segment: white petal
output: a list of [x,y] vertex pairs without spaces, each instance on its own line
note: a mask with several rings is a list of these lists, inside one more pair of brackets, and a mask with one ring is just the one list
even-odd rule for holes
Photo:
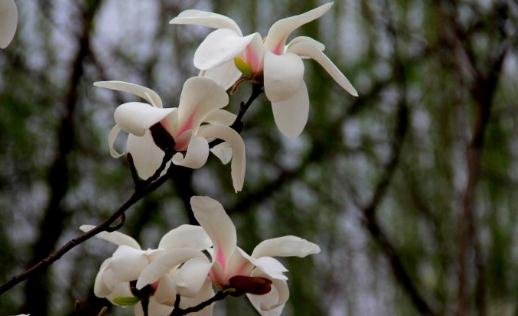
[[164,158],[165,154],[154,142],[150,131],[146,129],[144,136],[140,137],[130,134],[127,140],[127,150],[129,154],[131,154],[133,161],[135,167],[138,175],[141,179],[146,180],[152,176],[159,168]]
[[143,136],[146,130],[163,119],[174,110],[170,108],[166,109],[153,107],[146,103],[134,102],[125,103],[117,107],[114,114],[115,121],[120,128],[126,132],[138,136]]
[[178,129],[183,130],[188,130],[192,128],[195,128],[200,125],[211,111],[225,107],[229,102],[229,98],[224,88],[219,85],[214,81],[208,78],[200,77],[192,77],[185,82],[181,93],[179,106],[178,109]]
[[[110,232],[103,231],[97,234],[96,237],[107,241],[119,246],[125,245],[136,249],[141,249],[139,243],[132,237],[122,233],[116,231]],[[87,232],[96,227],[92,225],[83,225],[79,227],[83,232]]]
[[163,107],[162,101],[159,95],[153,90],[143,86],[136,84],[120,81],[99,81],[94,83],[94,86],[128,93],[138,96],[142,98],[154,106],[159,108]]
[[[310,37],[306,36],[300,36],[293,38],[287,45],[287,49],[285,49],[289,52],[290,51],[290,47],[298,45],[300,43],[304,43],[309,41],[315,45],[318,50],[323,51],[324,51],[326,47],[325,46],[324,44]],[[310,57],[308,56],[304,56],[300,54],[298,54],[299,56],[304,57]]]
[[272,280],[272,287],[271,291],[267,294],[263,295],[255,295],[247,294],[248,298],[256,310],[263,316],[276,316],[281,315],[283,308],[289,297],[289,289],[285,280]]
[[114,305],[118,305],[115,301],[116,298],[127,297],[133,297],[133,295],[131,292],[129,282],[122,282],[115,285],[110,293],[106,298]]
[[124,155],[125,153],[126,152],[120,153],[114,148],[114,144],[121,130],[119,126],[117,125],[115,125],[111,130],[108,137],[108,141],[110,153],[113,158],[118,158]]
[[[169,316],[173,309],[173,307],[163,304],[161,304],[155,300],[154,296],[150,298],[148,308],[148,315],[153,316]],[[135,316],[144,316],[141,303],[135,305],[134,310]]]
[[307,89],[305,83],[303,83],[297,92],[292,97],[282,101],[271,103],[275,122],[280,131],[287,136],[293,138],[298,136],[303,130],[308,120],[309,108],[309,99]]
[[201,168],[206,162],[208,157],[209,151],[209,146],[207,141],[204,137],[198,136],[193,136],[190,141],[185,156],[181,153],[177,153],[173,156],[172,160],[175,165],[177,165],[195,169]]
[[194,66],[201,70],[207,70],[220,65],[225,62],[231,61],[236,57],[240,55],[256,36],[259,36],[258,32],[244,37],[232,30],[224,28],[225,29],[219,29],[212,32],[205,38],[196,51],[194,55]]
[[270,52],[266,52],[264,62],[264,83],[265,93],[268,99],[272,102],[276,102],[288,99],[298,90],[303,83],[304,67],[302,60],[298,55],[290,53],[280,55],[276,55]]
[[[210,279],[207,280],[200,290],[197,297],[193,298],[189,297],[182,297],[180,307],[184,309],[200,304],[200,303],[208,300],[214,296],[214,293]],[[197,312],[191,313],[188,315],[197,316],[212,316],[213,308],[215,304],[211,304],[202,310]]]
[[256,268],[263,272],[265,274],[271,279],[283,280],[287,280],[287,277],[283,273],[288,271],[279,261],[271,257],[262,257],[255,260],[255,264]]
[[4,49],[8,46],[14,37],[16,31],[18,20],[18,11],[15,2],[12,0],[1,0],[0,3],[0,48]]
[[268,257],[304,257],[312,254],[316,254],[320,252],[320,247],[317,245],[304,239],[294,236],[284,236],[282,237],[265,240],[256,246],[251,257],[258,258],[267,256]]
[[179,248],[164,253],[155,260],[153,261],[143,270],[138,278],[136,287],[141,290],[145,285],[153,283],[158,280],[163,276],[169,273],[173,269],[179,265],[193,258],[198,257],[202,257],[204,256],[202,252],[197,250],[191,249]]
[[238,246],[232,255],[226,272],[228,278],[233,276],[240,275],[248,276],[252,271],[256,263],[256,259],[253,258],[240,248]]
[[233,86],[234,84],[242,75],[238,68],[236,67],[233,59],[211,68],[207,70],[201,70],[199,76],[206,77],[212,79],[226,90]]
[[178,293],[183,296],[196,297],[198,293],[207,280],[209,272],[213,264],[209,262],[207,258],[196,258],[188,261],[184,264],[176,272],[174,279],[176,283]]
[[233,124],[237,116],[234,114],[228,111],[220,109],[218,109],[210,112],[207,116],[204,121],[211,124],[218,125],[229,126]]
[[203,228],[199,226],[191,225],[184,224],[170,231],[163,236],[160,241],[158,248],[162,249],[187,248],[192,248],[198,250],[203,250],[207,249],[213,245],[209,237],[203,229]]
[[183,24],[200,25],[208,27],[217,29],[222,28],[227,28],[233,30],[240,35],[242,34],[240,29],[238,25],[230,18],[220,14],[200,10],[190,9],[182,12],[176,17],[171,20],[169,24]]
[[158,303],[170,305],[174,304],[176,294],[177,294],[176,290],[176,286],[173,281],[172,277],[168,275],[165,275],[158,280],[158,287],[154,293],[153,297]]
[[149,262],[143,251],[130,247],[123,245],[118,248],[113,255],[107,269],[110,269],[114,274],[114,279],[119,282],[128,282],[137,279],[143,270],[148,264]]
[[231,161],[232,157],[232,148],[229,143],[225,142],[224,142],[217,145],[210,149],[211,152],[225,165],[227,164]]
[[214,246],[214,261],[218,262],[223,269],[227,266],[228,262],[236,247],[237,240],[235,227],[228,215],[226,213],[223,207],[218,201],[206,196],[192,196],[190,202],[195,217],[210,237]]
[[106,297],[110,294],[111,290],[108,286],[104,283],[103,276],[107,267],[108,267],[109,263],[111,260],[111,258],[108,258],[102,263],[100,268],[96,276],[94,286],[94,293],[97,297],[102,298]]
[[[287,39],[292,32],[301,26],[314,20],[320,17],[324,14],[330,9],[333,4],[334,3],[330,2],[316,8],[299,15],[294,16],[286,18],[279,20],[272,25],[269,31],[265,40],[265,47],[274,52],[284,48]],[[282,54],[282,51],[278,52]]]
[[345,76],[337,67],[322,51],[319,45],[320,43],[308,37],[293,43],[291,43],[287,50],[289,52],[308,57],[312,58],[320,64],[331,76],[341,87],[349,93],[354,96],[359,96],[356,90]]
[[242,191],[246,169],[246,162],[245,145],[243,140],[239,134],[234,129],[225,126],[209,125],[205,125],[199,130],[199,135],[208,138],[214,138],[223,140],[228,143],[229,143],[232,148],[232,154],[231,171],[233,186],[236,192]]

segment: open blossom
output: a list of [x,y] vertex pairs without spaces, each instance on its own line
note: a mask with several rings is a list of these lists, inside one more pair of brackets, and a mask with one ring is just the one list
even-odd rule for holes
[[197,10],[187,10],[182,12],[175,18],[171,20],[171,24],[192,24],[201,25],[217,29],[208,35],[195,52],[194,65],[201,70],[201,74],[214,79],[227,88],[233,85],[241,76],[241,72],[252,79],[263,80],[266,97],[271,101],[274,119],[281,132],[290,137],[296,137],[301,133],[308,119],[309,105],[309,99],[306,85],[303,79],[304,71],[303,58],[312,58],[320,64],[342,88],[354,96],[359,95],[349,81],[330,59],[323,53],[325,46],[313,39],[305,36],[296,37],[287,43],[288,37],[299,27],[320,17],[330,9],[333,3],[328,3],[302,14],[282,19],[274,23],[263,40],[258,32],[244,37],[241,30],[232,19],[219,14]]
[[175,108],[163,108],[162,101],[158,94],[152,90],[138,85],[119,81],[106,81],[93,83],[96,86],[131,93],[145,99],[148,103],[134,102],[124,103],[117,108],[114,115],[116,124],[110,133],[109,138],[110,151],[113,157],[119,157],[123,155],[114,149],[114,143],[121,130],[129,134],[127,141],[127,151],[131,154],[138,176],[143,179],[147,179],[153,175],[160,166],[165,156],[164,151],[155,144],[150,129],[153,125],[158,124],[169,133],[174,142],[171,146],[175,153],[171,160],[174,164],[194,169],[200,168],[206,163],[209,153],[209,142],[215,139],[219,139],[225,141],[210,150],[225,164],[231,159],[231,171],[234,190],[240,191],[243,185],[246,166],[245,153],[245,145],[240,135],[233,129],[229,127],[235,119],[235,115],[222,109],[228,104],[229,99],[224,89],[211,79],[200,77],[192,77],[185,82],[181,93],[179,106]]
[[[143,315],[142,307],[139,299],[132,290],[132,281],[134,288],[143,291],[149,298],[149,315],[158,316],[165,316],[170,314],[173,309],[174,302],[177,292],[174,278],[177,266],[191,259],[203,256],[202,250],[209,248],[211,244],[210,240],[201,227],[189,225],[183,225],[172,230],[162,237],[157,249],[142,250],[139,244],[131,237],[119,232],[101,232],[97,237],[108,241],[118,246],[114,254],[103,262],[95,279],[94,293],[97,297],[106,298],[115,305],[128,306],[134,306],[135,316]],[[207,277],[199,291],[193,295],[182,297],[181,306],[183,308],[198,304],[210,298],[214,294],[210,281]],[[153,283],[147,284],[138,283],[142,277],[147,278],[157,272],[156,264],[160,265],[164,258],[173,254],[173,261],[169,256],[166,261],[171,268]],[[212,308],[208,307],[193,315],[207,316],[212,314]],[[89,231],[94,226],[84,225],[80,227],[84,231]]]
[[14,37],[16,31],[18,20],[18,13],[16,5],[14,0],[0,0],[0,48],[4,49],[8,46]]
[[[236,229],[220,203],[208,197],[196,196],[191,198],[191,205],[194,215],[212,241],[213,247],[210,252],[212,259],[200,258],[186,262],[176,274],[175,279],[178,290],[182,295],[196,293],[204,286],[205,278],[208,274],[214,285],[221,290],[230,289],[234,290],[236,295],[246,294],[252,304],[261,315],[280,315],[289,296],[289,291],[285,274],[287,270],[275,257],[287,257],[292,256],[303,257],[320,252],[320,247],[306,240],[293,236],[287,236],[265,240],[255,247],[251,255],[249,255],[237,246]],[[153,278],[146,278],[143,283],[151,283],[160,278],[162,274],[156,273]],[[169,271],[167,265],[161,264],[162,271]]]

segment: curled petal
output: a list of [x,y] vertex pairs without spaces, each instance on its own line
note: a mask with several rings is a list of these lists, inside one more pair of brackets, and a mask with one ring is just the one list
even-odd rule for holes
[[286,18],[279,20],[272,25],[265,40],[265,47],[273,52],[282,53],[282,48],[283,50],[287,39],[292,32],[301,26],[314,20],[320,17],[330,9],[333,4],[334,3],[330,2],[299,15]]
[[136,285],[137,289],[141,289],[148,284],[151,284],[160,279],[161,277],[166,275],[172,270],[178,266],[193,258],[200,257],[204,256],[202,252],[197,250],[191,249],[179,248],[164,253],[155,260],[150,263],[140,274],[140,276],[137,276],[137,283]]
[[234,60],[230,60],[210,69],[206,70],[201,70],[199,76],[206,77],[212,79],[226,90],[233,86],[236,81],[241,77],[241,73],[235,65]]
[[[206,281],[198,293],[197,297],[183,297],[180,303],[180,307],[184,309],[194,306],[198,305],[203,302],[207,301],[214,296],[214,293],[210,279],[206,279]],[[195,316],[212,316],[213,314],[212,312],[214,304],[211,304],[200,311],[195,313],[189,314]]]
[[193,225],[184,224],[170,231],[162,237],[159,243],[158,248],[163,249],[167,249],[171,250],[175,248],[192,248],[198,250],[203,250],[207,249],[213,245],[209,237],[202,227]]
[[233,124],[237,116],[234,114],[228,111],[220,109],[216,109],[218,110],[211,111],[207,116],[204,121],[211,124],[216,125],[218,125],[229,126]]
[[281,315],[283,308],[289,297],[289,289],[285,280],[272,280],[272,286],[271,290],[268,294],[262,295],[257,295],[247,294],[248,298],[256,310],[263,316],[276,316]]
[[225,165],[227,164],[231,161],[232,157],[232,148],[229,143],[225,142],[224,142],[217,145],[210,149],[211,152]]
[[176,17],[172,19],[169,23],[172,24],[179,24],[200,25],[208,27],[217,29],[224,28],[230,29],[234,31],[240,35],[242,35],[241,31],[238,25],[233,20],[226,16],[216,13],[198,10],[192,9],[183,11]]
[[162,276],[156,284],[158,285],[154,294],[153,293],[153,297],[158,303],[163,304],[170,305],[174,304],[175,297],[177,293],[176,290],[176,286],[173,281],[173,279],[169,276]]
[[[169,316],[173,309],[174,308],[170,306],[165,304],[162,304],[155,300],[152,296],[149,301],[148,310],[148,315],[157,316]],[[143,316],[145,315],[142,308],[142,304],[140,303],[136,305],[135,304],[134,311],[135,316]]]
[[212,266],[211,262],[208,262],[207,258],[195,258],[188,261],[179,269],[177,271],[174,277],[178,292],[180,295],[190,297],[196,297],[198,293],[207,280],[209,272]]
[[206,163],[209,153],[209,146],[207,140],[203,137],[197,136],[193,136],[190,141],[185,156],[181,153],[177,153],[173,156],[172,161],[175,165],[177,165],[195,169],[201,168]]
[[220,139],[230,144],[232,151],[231,173],[233,185],[236,192],[242,191],[246,169],[245,143],[239,134],[232,128],[224,126],[210,125],[206,125],[201,128],[198,135],[208,138],[213,138]]
[[255,260],[255,264],[256,268],[260,270],[270,278],[273,279],[283,280],[287,280],[287,277],[283,273],[288,271],[279,261],[271,257],[262,257]]
[[119,126],[117,125],[115,125],[111,130],[108,137],[108,141],[110,153],[113,158],[118,158],[124,155],[126,153],[119,153],[114,147],[115,142],[121,130]]
[[[111,303],[115,305],[119,305],[122,303],[128,304],[136,303],[136,300],[132,297],[134,297],[127,282],[122,282],[115,285],[114,286],[111,291],[109,295],[105,297],[111,302]],[[129,302],[127,301],[129,298]]]
[[2,0],[0,3],[0,48],[4,49],[9,45],[14,37],[17,28],[18,18],[18,12],[16,4],[13,0]]
[[163,107],[162,101],[159,95],[153,90],[143,86],[136,84],[120,81],[99,81],[94,83],[94,86],[128,93],[138,96],[145,100],[154,106],[159,108]]
[[134,165],[138,175],[141,179],[146,180],[152,176],[160,167],[164,158],[165,154],[154,142],[149,130],[147,130],[144,135],[145,136],[140,137],[130,134],[127,141],[127,151],[131,154]]
[[[306,36],[299,36],[294,38],[288,43],[287,48],[287,52],[290,52],[290,47],[295,46],[301,43],[310,42],[320,51],[324,51],[326,47],[325,46],[324,44],[310,37]],[[306,56],[302,54],[298,54],[299,56],[307,58],[311,58],[308,56]]]
[[[96,237],[107,241],[119,246],[123,246],[124,245],[136,249],[140,250],[141,248],[138,242],[133,238],[125,234],[116,231],[112,232],[106,232],[104,231],[97,234]],[[80,225],[80,231],[87,232],[96,227],[92,225]]]
[[285,100],[291,97],[300,87],[303,83],[304,67],[302,60],[298,55],[290,53],[282,55],[276,55],[270,52],[266,52],[264,62],[264,83],[265,93],[268,99],[272,102],[276,102]]
[[220,65],[225,62],[232,61],[236,56],[240,55],[255,37],[260,36],[258,32],[244,37],[233,30],[224,28],[216,30],[211,33],[205,38],[196,51],[194,55],[194,66],[201,70],[207,70]]
[[[111,258],[108,258],[102,263],[100,268],[96,276],[94,286],[94,294],[98,297],[103,298],[108,296],[111,292],[111,288],[106,285],[103,279],[103,276],[107,267],[108,267],[109,263],[111,260]],[[88,225],[82,225],[85,226],[90,226]]]
[[274,102],[271,103],[273,112],[274,120],[277,126],[282,133],[291,138],[297,137],[303,130],[308,120],[309,108],[309,98],[306,86],[304,82],[297,91],[289,98],[282,101]]
[[147,257],[143,251],[130,247],[124,245],[118,247],[118,248],[113,255],[107,269],[110,269],[113,273],[113,280],[116,280],[118,282],[128,282],[137,279],[142,271],[149,264]]
[[166,109],[153,107],[146,103],[134,102],[125,103],[117,107],[114,116],[115,121],[120,128],[128,133],[138,136],[143,136],[148,129],[153,125],[159,122],[172,112],[175,109]]
[[265,240],[256,246],[252,253],[252,257],[256,258],[265,257],[304,257],[312,254],[316,254],[320,252],[320,247],[317,245],[304,239],[294,236],[284,236],[281,237]]
[[227,265],[230,258],[236,248],[237,239],[236,234],[236,230],[234,225],[222,206],[218,201],[206,196],[193,196],[190,201],[191,206],[195,217],[210,237],[214,246],[214,259],[224,270]]
[[287,52],[295,53],[295,54],[311,58],[318,62],[331,76],[342,88],[352,95],[357,97],[358,95],[356,90],[345,76],[329,58],[322,52],[321,48],[320,43],[308,37],[305,38],[298,41],[290,43]]

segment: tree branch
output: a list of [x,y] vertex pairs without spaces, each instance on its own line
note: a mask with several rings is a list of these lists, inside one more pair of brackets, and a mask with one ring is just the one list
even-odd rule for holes
[[180,308],[180,302],[181,298],[179,294],[178,296],[177,294],[176,299],[174,304],[174,308],[170,315],[171,316],[180,316],[185,315],[203,310],[206,307],[217,301],[222,300],[227,297],[229,293],[223,290],[224,291],[219,291],[212,297],[206,301],[203,302],[195,306],[184,309]]

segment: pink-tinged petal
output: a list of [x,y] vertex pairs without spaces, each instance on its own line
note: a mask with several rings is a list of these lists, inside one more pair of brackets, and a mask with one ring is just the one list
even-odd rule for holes
[[[172,312],[173,308],[172,306],[169,306],[165,304],[161,304],[155,300],[154,296],[150,298],[148,308],[148,315],[155,316],[168,316]],[[144,316],[144,314],[141,303],[138,304],[134,306],[134,312],[135,316]]]
[[[259,314],[263,316],[277,316],[281,315],[283,308],[289,297],[289,289],[285,280],[272,280],[272,287],[271,291],[267,294],[263,295],[257,295],[247,294],[247,296],[250,301]],[[254,275],[259,277],[264,275]]]
[[211,111],[225,107],[229,102],[229,98],[224,88],[219,85],[214,81],[208,78],[200,77],[192,77],[185,82],[182,91],[180,98],[180,103],[178,109],[178,126],[176,130],[177,134],[184,130],[195,129],[203,122],[205,118]]
[[199,136],[195,136],[191,138],[185,155],[181,153],[177,153],[173,156],[172,161],[175,165],[177,165],[195,169],[201,168],[206,163],[209,153],[209,146],[207,140],[203,137]]
[[[122,233],[115,231],[113,232],[101,232],[95,236],[98,238],[105,240],[114,244],[118,246],[122,246],[124,245],[136,249],[141,250],[139,243],[132,237]],[[87,232],[96,227],[92,225],[80,225],[80,231]]]
[[[182,297],[180,307],[184,309],[197,305],[208,300],[215,295],[213,290],[211,282],[208,278],[200,290],[197,296],[192,298],[190,297]],[[211,304],[200,311],[188,314],[194,316],[212,316],[213,306],[216,304]]]
[[170,108],[168,109],[153,107],[146,103],[134,102],[129,103],[125,103],[117,107],[114,114],[115,121],[120,128],[126,132],[138,136],[143,136],[148,129],[153,125],[161,121],[174,110]]
[[236,192],[242,191],[246,170],[246,160],[245,145],[243,140],[239,134],[234,129],[225,126],[209,125],[205,125],[200,129],[199,134],[201,136],[209,139],[213,138],[216,139],[220,139],[230,144],[232,151],[231,173],[232,177],[233,186]]
[[244,251],[241,248],[237,247],[229,261],[227,272],[227,278],[238,275],[249,276],[255,266],[256,260],[249,255]]
[[305,83],[303,83],[297,92],[289,98],[285,100],[277,102],[272,102],[272,109],[275,123],[281,132],[285,135],[291,138],[297,137],[303,130],[308,120],[309,108],[309,97]]
[[303,83],[304,67],[302,60],[298,55],[290,53],[279,55],[272,54],[271,52],[266,52],[264,60],[264,83],[265,93],[268,99],[272,102],[277,102],[285,100],[293,96]]
[[232,157],[232,148],[229,143],[225,142],[223,142],[211,148],[210,151],[212,153],[225,165],[229,163],[231,161]]
[[317,245],[304,239],[294,236],[284,236],[281,237],[265,240],[256,246],[251,256],[255,258],[266,257],[304,257],[310,255],[320,253],[320,247]]
[[331,76],[342,88],[352,95],[357,97],[358,93],[347,78],[345,76],[329,58],[322,52],[321,48],[320,43],[308,37],[294,43],[290,43],[287,52],[295,53],[295,54],[311,58],[318,62]]
[[206,77],[212,79],[226,90],[233,86],[236,81],[241,77],[241,73],[235,65],[234,60],[230,60],[210,69],[206,70],[201,70],[199,76]]
[[125,153],[126,152],[120,153],[114,148],[114,146],[115,142],[121,130],[119,126],[115,125],[111,130],[108,137],[108,142],[110,153],[113,158],[118,158],[124,155]]
[[207,70],[220,65],[226,62],[231,61],[236,57],[240,55],[255,37],[260,36],[258,32],[244,37],[241,35],[230,29],[224,29],[219,29],[211,33],[205,38],[196,51],[194,55],[194,66],[201,70]]
[[267,278],[274,279],[283,280],[287,280],[287,277],[283,274],[288,271],[279,261],[271,257],[262,257],[255,260],[256,269],[258,269],[263,273],[269,277]]
[[140,137],[130,134],[127,140],[127,149],[129,154],[131,154],[133,162],[139,178],[146,180],[152,176],[159,168],[162,163],[165,154],[154,142],[149,130],[145,132],[144,136]]
[[149,262],[146,256],[143,251],[130,247],[124,245],[118,247],[118,248],[113,255],[107,269],[111,270],[114,274],[113,277],[115,281],[122,282],[128,282],[137,279]]
[[190,201],[191,206],[195,217],[210,237],[214,246],[214,256],[213,261],[217,262],[222,269],[225,270],[228,264],[230,257],[236,248],[237,239],[236,234],[236,230],[234,225],[222,206],[218,201],[206,196],[193,196]]
[[251,42],[246,48],[244,52],[244,59],[251,68],[253,73],[257,74],[263,72],[263,62],[265,51],[263,42],[261,36],[255,36]]
[[174,280],[176,284],[178,293],[183,296],[190,297],[196,297],[209,276],[209,272],[213,264],[209,262],[207,258],[196,258],[188,261],[184,264],[177,270],[175,275]]
[[97,297],[102,298],[107,297],[111,292],[111,288],[106,285],[103,279],[103,276],[111,260],[111,258],[108,258],[102,263],[100,268],[96,276],[94,286],[94,293]]
[[214,125],[218,125],[229,126],[233,124],[237,116],[234,114],[228,111],[220,109],[219,109],[211,111],[204,120],[206,122]]
[[178,266],[193,258],[205,256],[202,252],[194,249],[179,248],[164,253],[145,267],[138,277],[136,288],[141,289],[148,284],[152,284],[167,274]]
[[203,228],[199,226],[191,225],[184,224],[170,231],[162,237],[159,243],[158,248],[171,250],[177,248],[192,248],[198,250],[203,250],[207,249],[213,245],[209,237],[203,229]]
[[334,3],[330,2],[302,14],[282,19],[273,24],[270,29],[265,40],[265,47],[273,52],[277,54],[282,54],[286,41],[292,32],[303,25],[312,21],[320,17],[328,11]]
[[128,93],[138,96],[148,102],[152,105],[159,108],[163,107],[162,101],[159,95],[153,90],[143,86],[136,84],[120,81],[100,81],[94,83],[94,86]]
[[199,25],[217,29],[224,28],[230,29],[234,31],[240,35],[242,35],[241,31],[238,25],[233,20],[226,16],[216,13],[198,10],[192,9],[183,11],[176,17],[172,19],[169,23],[176,24]]
[[0,48],[4,49],[10,44],[13,39],[16,32],[18,20],[18,12],[16,4],[13,0],[1,0],[0,3]]

